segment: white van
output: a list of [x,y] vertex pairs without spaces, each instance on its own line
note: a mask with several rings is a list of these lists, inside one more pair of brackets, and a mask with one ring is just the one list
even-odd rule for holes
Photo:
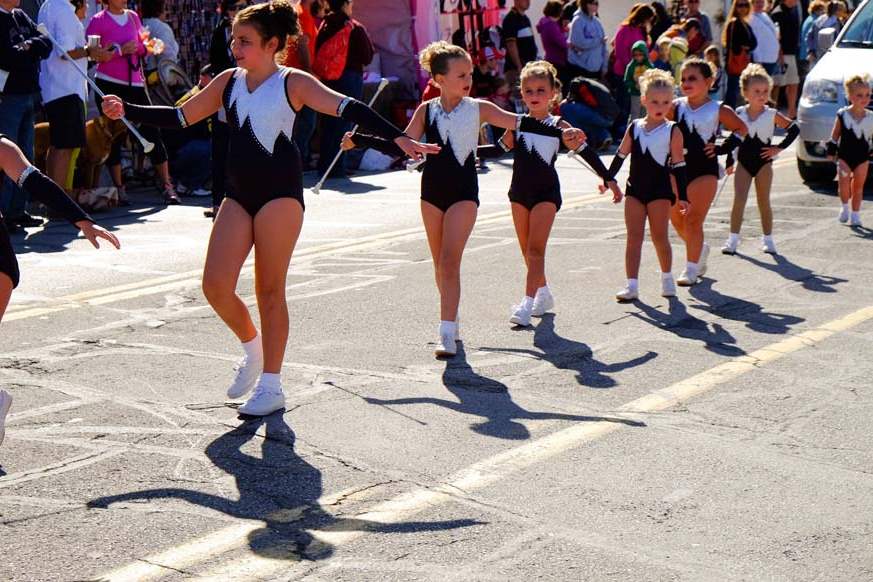
[[806,79],[798,110],[798,122],[800,129],[800,137],[797,147],[797,161],[799,173],[805,182],[831,182],[836,176],[836,165],[826,157],[825,143],[829,140],[838,109],[847,105],[843,87],[844,80],[853,74],[869,74],[873,79],[873,0],[865,0],[855,11],[836,38],[833,29],[822,30],[819,35],[818,46],[820,50],[827,48],[827,52],[817,62]]

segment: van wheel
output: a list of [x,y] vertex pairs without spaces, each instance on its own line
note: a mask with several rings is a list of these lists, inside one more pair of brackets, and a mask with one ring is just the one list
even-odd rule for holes
[[807,162],[797,159],[797,164],[799,173],[802,179],[806,183],[828,183],[833,182],[836,177],[836,167],[834,163],[830,162],[821,163]]

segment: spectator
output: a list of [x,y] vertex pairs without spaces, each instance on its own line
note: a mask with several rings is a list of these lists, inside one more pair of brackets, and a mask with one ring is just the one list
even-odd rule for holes
[[558,72],[559,79],[564,86],[568,83],[567,72],[567,55],[568,51],[567,42],[567,35],[560,23],[562,6],[559,0],[549,0],[545,5],[543,11],[544,15],[538,23],[536,28],[540,35],[545,55],[545,60],[553,64]]
[[766,11],[766,0],[752,0],[752,14],[749,24],[757,41],[757,46],[752,52],[752,61],[762,65],[767,73],[772,77],[777,74],[780,47],[779,42],[779,32],[775,24]]
[[[16,143],[30,161],[34,157],[34,100],[39,90],[40,62],[51,54],[52,48],[51,42],[37,31],[35,23],[18,7],[20,0],[0,0],[0,69],[4,73],[0,79],[0,132]],[[25,227],[40,226],[42,221],[27,214],[28,194],[4,175],[0,189],[0,212],[4,217],[9,233],[19,233]]]
[[627,66],[624,78],[624,84],[630,98],[630,122],[643,116],[643,110],[641,106],[641,93],[639,84],[639,80],[645,71],[653,67],[648,58],[648,49],[645,41],[637,41],[632,48],[632,53],[633,57],[631,61]]
[[774,78],[774,101],[779,105],[781,89],[784,88],[787,108],[787,116],[791,119],[795,119],[797,112],[797,102],[800,79],[798,65],[798,57],[800,46],[800,32],[802,15],[798,0],[783,0],[772,10],[771,17],[779,29],[780,49],[777,74]]
[[619,112],[619,108],[608,88],[597,81],[587,78],[577,77],[571,82],[566,99],[560,105],[560,113],[570,124],[583,130],[587,136],[589,145],[598,149],[608,148],[613,142],[610,131]]
[[629,97],[624,87],[624,76],[626,69],[632,58],[632,47],[637,41],[642,41],[648,45],[648,32],[655,18],[655,11],[647,4],[636,4],[630,11],[629,15],[618,27],[613,43],[614,47],[614,63],[611,72],[611,84],[619,101],[621,112],[618,119],[621,123],[615,127],[615,135],[624,134],[623,122],[628,118],[630,111],[630,102]]
[[570,26],[568,61],[570,69],[570,77],[583,76],[590,78],[603,79],[608,66],[608,59],[605,33],[597,15],[599,5],[597,0],[578,0],[578,7]]
[[835,35],[839,33],[847,15],[847,8],[845,3],[839,0],[831,0],[827,5],[826,12],[817,18],[814,22],[808,34],[807,43],[810,52],[814,56],[810,60],[818,59],[821,55],[819,55],[818,40],[819,32],[828,28],[833,28],[835,31]]
[[[313,11],[318,8],[317,0],[302,0],[297,8],[300,33],[295,39],[289,39],[285,51],[284,65],[312,73],[312,64],[315,60],[315,50],[317,34],[317,28]],[[305,169],[310,169],[311,163],[310,144],[316,128],[317,115],[315,111],[305,105],[297,115],[293,138],[300,151],[302,161]]]
[[663,2],[655,1],[651,3],[651,5],[655,13],[655,20],[650,35],[653,40],[658,39],[674,25],[674,21],[670,16]]
[[725,48],[726,60],[726,69],[728,76],[728,83],[724,103],[732,108],[736,108],[739,97],[739,78],[745,68],[751,61],[751,54],[757,45],[757,41],[748,22],[750,15],[750,0],[734,0],[728,15],[726,25],[722,33],[722,43]]
[[164,59],[178,63],[179,46],[172,29],[165,21],[166,15],[165,0],[143,0],[142,7],[143,24],[149,31],[151,38],[160,39],[163,43],[163,50],[160,55],[150,55],[146,57],[147,70],[157,68],[157,61]]
[[[205,187],[211,175],[210,142],[210,121],[205,119],[180,131],[171,131],[164,134],[167,147],[171,153],[170,158],[171,167],[177,182],[177,192],[182,193],[187,193],[193,196],[210,196],[211,194]],[[180,107],[189,100],[206,88],[213,78],[211,65],[207,64],[201,68],[198,83],[175,103],[175,107]],[[176,148],[171,144],[176,140]]]
[[700,10],[701,0],[685,0],[685,5],[686,9],[684,18],[687,19],[695,18],[700,24],[700,28],[703,38],[702,45],[707,46],[713,42],[713,35],[710,17],[704,12]]
[[674,78],[676,87],[681,86],[681,71],[682,65],[688,56],[688,43],[684,36],[677,36],[671,39],[669,47],[669,61]]
[[498,76],[499,70],[499,61],[497,53],[494,48],[490,46],[486,46],[483,50],[476,67],[474,68],[472,78],[473,83],[472,87],[471,96],[484,99],[491,99],[496,93],[502,83],[502,79]]
[[85,11],[85,0],[45,0],[38,12],[38,22],[46,26],[49,34],[60,44],[41,65],[39,80],[40,89],[49,125],[49,146],[46,162],[46,174],[56,183],[69,190],[72,186],[69,179],[71,163],[75,149],[86,146],[85,127],[85,116],[88,84],[74,69],[74,65],[67,61],[65,57],[73,58],[82,70],[86,70],[88,59],[106,61],[112,54],[98,47],[88,47],[82,22]]
[[[220,19],[213,32],[209,49],[209,62],[211,74],[216,76],[223,71],[236,66],[236,62],[230,49],[232,21],[236,14],[247,5],[245,0],[221,0],[219,7]],[[209,218],[214,218],[226,193],[226,181],[225,172],[229,140],[229,130],[226,119],[224,109],[220,108],[217,114],[213,117],[211,141],[212,175],[212,210],[204,213]]]
[[506,59],[504,71],[511,85],[516,85],[518,74],[526,63],[537,60],[537,47],[534,36],[533,28],[530,19],[524,14],[530,5],[530,0],[513,0],[513,6],[503,19],[502,26],[502,32],[503,44],[506,51]]
[[722,64],[721,51],[716,45],[709,45],[704,52],[704,59],[712,66],[714,73],[714,79],[712,87],[709,92],[710,98],[716,101],[723,101],[727,87],[727,77],[726,72]]
[[705,45],[700,22],[695,18],[688,18],[678,25],[674,25],[671,29],[666,32],[664,36],[671,38],[681,37],[686,40],[688,57],[698,57],[702,56]]
[[802,25],[800,36],[800,46],[798,55],[801,72],[801,76],[805,76],[809,69],[809,62],[814,59],[814,45],[810,45],[808,41],[809,34],[815,22],[827,9],[827,0],[813,0],[809,6],[809,13]]
[[[110,60],[98,64],[96,81],[101,90],[108,95],[116,95],[126,102],[142,105],[150,104],[145,88],[145,82],[141,70],[141,59],[148,53],[141,36],[142,24],[136,12],[126,9],[126,0],[107,0],[105,9],[95,15],[88,26],[87,34],[101,36],[101,47],[111,49],[114,54]],[[166,149],[162,141],[160,130],[143,124],[141,134],[155,146],[149,156],[160,181],[163,198],[166,204],[180,204],[170,176]],[[114,184],[118,188],[120,204],[129,204],[123,183],[121,163],[121,150],[127,134],[114,141],[110,155],[106,162]]]
[[652,63],[653,67],[664,71],[673,72],[673,70],[670,64],[670,56],[669,56],[671,41],[669,37],[663,35],[656,41],[657,53],[657,57]]
[[[345,66],[339,78],[334,80],[322,79],[329,88],[355,99],[361,99],[363,90],[363,70],[372,60],[374,53],[373,45],[363,25],[352,19],[352,0],[329,0],[329,10],[316,37],[316,64],[322,59],[320,52],[325,45],[335,35],[345,33],[346,26],[351,26],[347,46],[340,42],[337,48],[346,47]],[[339,150],[343,135],[351,129],[351,124],[340,118],[331,116],[323,116],[320,155],[318,165],[319,174],[323,176]],[[341,157],[331,177],[345,177],[344,156]],[[335,42],[325,48],[337,46]]]

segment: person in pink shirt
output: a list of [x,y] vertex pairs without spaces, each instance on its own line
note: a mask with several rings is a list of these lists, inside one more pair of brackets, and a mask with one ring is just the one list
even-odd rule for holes
[[[94,15],[87,28],[87,35],[100,35],[102,47],[114,51],[115,57],[97,65],[96,82],[104,93],[119,96],[127,102],[143,105],[150,105],[141,68],[142,59],[147,55],[147,48],[143,41],[143,26],[136,12],[126,9],[127,0],[107,0],[105,9]],[[170,176],[166,150],[159,130],[145,125],[141,130],[144,137],[156,146],[149,155],[162,185],[162,193],[167,204],[180,204]],[[121,149],[125,136],[121,136],[113,145],[112,151],[106,162],[114,183],[119,188],[119,197],[123,204],[127,203],[121,172]]]
[[543,11],[544,15],[536,25],[537,30],[540,35],[545,55],[545,60],[553,65],[557,70],[562,85],[566,86],[569,80],[566,75],[567,67],[567,34],[562,25],[561,18],[563,7],[561,2],[557,0],[549,0],[545,5]]
[[610,73],[610,80],[621,111],[618,119],[627,119],[630,111],[630,98],[623,84],[624,74],[628,65],[633,58],[632,47],[637,42],[642,41],[649,45],[648,32],[655,19],[655,13],[650,5],[641,3],[634,6],[627,17],[619,26],[613,41],[614,59]]

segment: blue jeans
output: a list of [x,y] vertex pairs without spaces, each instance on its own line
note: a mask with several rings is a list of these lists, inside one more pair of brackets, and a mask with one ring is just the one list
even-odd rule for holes
[[727,88],[724,100],[724,104],[732,108],[736,108],[739,100],[740,92],[740,77],[736,75],[729,75],[728,78]]
[[[0,99],[0,134],[4,134],[20,148],[28,160],[32,162],[34,154],[34,94],[15,95],[1,94]],[[25,213],[29,197],[25,190],[20,188],[7,177],[3,176],[0,188],[0,211],[7,219],[15,219],[20,217]]]
[[171,160],[171,169],[176,180],[192,190],[203,187],[210,178],[212,169],[211,164],[211,141],[203,139],[188,141],[176,153],[175,158]]
[[[340,150],[340,143],[345,132],[350,131],[353,124],[337,117],[326,115],[322,117],[322,130],[318,171],[319,175],[324,174],[336,155]],[[346,70],[338,80],[324,82],[328,87],[340,93],[355,99],[361,99],[363,92],[363,73]],[[343,155],[337,163],[333,171],[340,175],[345,174],[345,156]]]
[[308,107],[304,106],[297,115],[293,138],[300,152],[304,165],[308,164],[311,156],[310,148],[310,144],[315,131],[317,118],[314,110]]
[[610,137],[610,129],[614,123],[611,120],[601,114],[596,110],[581,102],[571,101],[563,104],[560,109],[561,115],[573,126],[583,130],[586,134],[590,145],[595,148],[599,146],[607,137]]

